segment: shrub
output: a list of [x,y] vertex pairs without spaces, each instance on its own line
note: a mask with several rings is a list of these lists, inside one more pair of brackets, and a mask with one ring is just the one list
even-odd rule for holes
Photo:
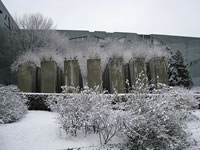
[[195,103],[188,93],[184,90],[165,87],[161,89],[156,89],[152,91],[142,90],[142,92],[136,91],[135,93],[122,95],[115,94],[107,95],[103,93],[99,94],[98,92],[88,89],[83,91],[79,94],[64,94],[61,96],[52,96],[48,98],[47,102],[51,110],[58,112],[60,116],[59,120],[66,132],[72,134],[72,136],[77,136],[78,131],[85,131],[85,135],[89,134],[93,132],[99,134],[99,139],[101,144],[106,144],[115,136],[120,136],[125,139],[123,145],[128,145],[132,149],[181,149],[186,148],[190,145],[189,136],[185,131],[185,123],[187,119],[191,118],[189,111]]
[[100,143],[105,144],[113,138],[120,128],[119,124],[120,120],[120,118],[118,112],[113,110],[111,105],[112,101],[112,100],[109,99],[112,97],[108,97],[103,94],[99,94],[98,88],[96,92],[95,90],[87,89],[80,92],[82,93],[76,94],[69,94],[57,96],[49,96],[47,99],[47,104],[52,111],[57,112],[60,114],[59,120],[63,128],[66,132],[71,134],[73,136],[77,136],[79,130],[80,131],[84,131],[86,135],[92,133],[90,132],[97,133],[99,136]]
[[[186,90],[177,92],[176,90],[167,88],[156,90],[151,93],[136,94],[131,96],[126,96],[127,101],[119,105],[124,106],[120,108],[124,110],[122,115],[123,121],[123,125],[122,135],[126,135],[127,139],[127,143],[131,148],[142,149],[164,149],[168,150],[173,149],[182,149],[186,148],[191,144],[189,140],[189,135],[185,131],[186,126],[185,121],[190,118],[191,118],[188,110],[191,109],[194,104],[193,100],[188,93],[182,93],[187,91]],[[162,94],[156,94],[162,91]]]
[[27,112],[27,108],[28,109],[26,105],[27,99],[23,96],[20,95],[16,92],[18,91],[16,87],[14,86],[0,86],[0,119],[0,123],[9,123],[14,122],[23,117],[23,115]]

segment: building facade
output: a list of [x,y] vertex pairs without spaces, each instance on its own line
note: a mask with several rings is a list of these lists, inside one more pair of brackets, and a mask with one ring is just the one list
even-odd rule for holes
[[5,84],[16,83],[16,79],[14,74],[12,74],[10,70],[10,66],[15,58],[16,57],[16,53],[12,47],[12,44],[9,37],[10,36],[12,31],[16,29],[18,29],[18,27],[14,20],[4,5],[1,0],[0,1],[0,84]]
[[[102,48],[109,44],[109,43],[117,40],[118,41],[123,43],[128,44],[134,41],[143,41],[147,40],[151,42],[159,41],[159,42],[173,50],[180,50],[184,56],[185,64],[187,64],[188,69],[190,72],[193,82],[195,86],[200,86],[200,68],[199,70],[200,62],[200,38],[184,37],[177,36],[157,35],[141,35],[134,33],[126,33],[118,32],[110,33],[101,31],[91,32],[87,31],[69,30],[57,30],[63,33],[68,37],[70,41],[81,43],[98,42]],[[12,74],[10,70],[10,66],[13,62],[16,57],[17,53],[12,47],[12,46],[8,39],[9,35],[13,30],[18,28],[14,20],[6,8],[3,4],[1,0],[0,1],[0,84],[5,84],[14,83],[15,85],[16,81],[15,74]],[[88,44],[84,45],[87,47]]]

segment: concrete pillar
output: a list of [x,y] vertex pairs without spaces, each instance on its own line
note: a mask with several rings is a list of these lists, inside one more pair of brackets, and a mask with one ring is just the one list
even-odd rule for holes
[[78,60],[68,60],[64,62],[64,72],[65,86],[76,88],[80,88],[82,86],[81,79],[80,66],[79,68]]
[[26,92],[36,92],[36,66],[32,64],[31,65],[27,64],[23,64],[19,66],[18,71],[18,87],[21,91]]
[[157,85],[157,83],[162,83],[168,85],[168,78],[167,65],[165,59],[165,57],[156,57],[152,58],[149,62],[149,75],[151,82],[151,84],[153,84]]
[[99,90],[102,91],[102,80],[101,65],[101,60],[99,59],[88,59],[87,62],[87,66],[88,82],[88,87],[91,88],[96,88],[94,87],[99,86]]
[[39,93],[41,92],[41,69],[42,68],[38,67],[36,69],[36,92]]
[[110,93],[114,93],[116,91],[119,93],[124,93],[126,92],[125,85],[125,79],[124,68],[123,59],[121,58],[113,58],[109,60],[108,69],[109,67],[109,73],[110,89]]
[[109,72],[108,65],[107,65],[102,75],[103,86],[103,90],[105,91],[109,91],[107,92],[110,93],[110,85]]
[[57,66],[55,62],[53,61],[42,61],[41,64],[41,92],[44,93],[56,93],[57,91]]
[[148,83],[147,70],[145,62],[145,59],[143,58],[135,58],[137,59],[132,59],[129,61],[130,71],[130,80],[131,86],[135,86],[133,87],[137,88],[137,86],[146,86]]

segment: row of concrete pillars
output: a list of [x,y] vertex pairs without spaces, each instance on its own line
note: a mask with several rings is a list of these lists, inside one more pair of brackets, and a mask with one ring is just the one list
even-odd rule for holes
[[[147,63],[144,58],[131,59],[128,64],[124,64],[123,58],[114,58],[110,59],[108,63],[103,72],[101,70],[101,59],[91,59],[87,60],[87,70],[88,88],[94,88],[98,85],[100,91],[106,90],[110,93],[114,93],[115,91],[119,93],[126,93],[128,88],[132,85],[136,88],[139,84],[145,86],[150,83],[156,85],[160,83],[168,84],[168,80],[167,67],[164,57],[154,57]],[[68,60],[64,62],[64,72],[59,68],[54,61],[42,61],[40,68],[33,65],[27,64],[20,65],[18,71],[18,87],[21,91],[25,92],[52,93],[57,93],[61,92],[61,86],[73,87],[83,89],[83,81],[80,68],[77,60]]]

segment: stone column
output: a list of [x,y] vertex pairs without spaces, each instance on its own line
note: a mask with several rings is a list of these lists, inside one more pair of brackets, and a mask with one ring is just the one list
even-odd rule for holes
[[21,91],[26,92],[36,92],[36,66],[32,64],[23,64],[19,66],[18,71],[18,87]]
[[[80,88],[82,86],[80,74],[80,68],[78,62],[78,60],[68,60],[64,62],[64,72],[65,86],[76,88]],[[74,91],[70,91],[68,92],[72,92]]]
[[131,86],[133,86],[137,88],[137,86],[146,86],[148,83],[147,70],[145,62],[145,59],[143,58],[135,58],[137,59],[132,59],[129,61],[130,71],[130,80]]
[[42,61],[41,64],[41,92],[44,93],[56,93],[57,91],[57,66],[55,62],[53,61]]
[[168,85],[168,78],[167,65],[165,59],[165,57],[156,57],[152,58],[149,62],[149,75],[151,82],[151,84],[153,84],[157,85],[157,83],[162,83]]
[[98,86],[100,91],[102,91],[102,80],[101,65],[101,60],[99,59],[88,59],[87,62],[87,66],[88,82],[88,87],[91,88],[96,88],[94,87]]
[[109,60],[108,69],[109,67],[109,73],[110,89],[110,93],[114,93],[115,91],[115,90],[119,93],[124,93],[126,92],[125,85],[125,79],[123,59],[121,58],[113,58]]

